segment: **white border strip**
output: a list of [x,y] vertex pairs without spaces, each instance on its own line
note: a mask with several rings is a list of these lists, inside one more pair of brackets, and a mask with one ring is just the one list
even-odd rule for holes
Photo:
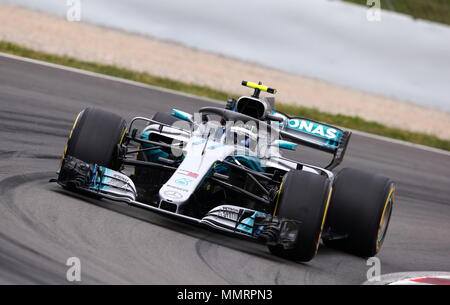
[[[42,61],[18,56],[0,52],[0,57],[3,57],[34,64],[81,74],[88,76],[114,81],[130,85],[153,90],[186,97],[207,102],[224,105],[224,102],[204,97],[164,88],[141,83],[134,81],[121,78],[74,68]],[[344,128],[344,129],[352,131],[354,134],[386,142],[402,145],[426,151],[450,156],[450,152],[440,149],[412,143],[400,140],[389,138],[360,131]]]
[[[429,277],[450,277],[450,272],[434,271],[411,271],[409,272],[403,272],[393,273],[381,275],[378,281],[372,280],[365,281],[362,285],[388,285],[402,281],[416,278]],[[420,285],[420,283],[416,283],[416,285]],[[399,283],[402,284],[404,283]]]

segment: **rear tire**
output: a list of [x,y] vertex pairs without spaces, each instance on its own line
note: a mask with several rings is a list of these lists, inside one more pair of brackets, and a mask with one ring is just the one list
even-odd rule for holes
[[[175,117],[168,113],[162,112],[158,112],[153,115],[152,120],[159,121],[157,122],[163,123],[168,125],[172,125],[179,120]],[[154,123],[149,123],[152,124]]]
[[119,169],[120,165],[117,159],[117,149],[123,138],[126,131],[126,121],[118,115],[100,109],[92,108],[86,108],[78,115],[68,140],[63,159],[67,156],[71,156],[87,163],[93,163],[115,170]]
[[277,207],[275,211],[276,215],[288,219],[297,220],[301,222],[294,248],[290,249],[285,249],[280,245],[268,247],[272,254],[292,260],[307,262],[311,260],[315,255],[319,246],[324,222],[326,215],[331,193],[331,189],[330,180],[326,177],[308,172],[297,170],[291,170],[285,176],[280,190]]
[[346,239],[324,240],[325,244],[330,247],[363,257],[371,257],[379,252],[386,235],[393,207],[395,186],[392,180],[384,176],[349,168],[345,168],[340,171],[336,177],[334,184],[334,189],[327,221],[327,225],[333,233],[341,235],[347,235]]

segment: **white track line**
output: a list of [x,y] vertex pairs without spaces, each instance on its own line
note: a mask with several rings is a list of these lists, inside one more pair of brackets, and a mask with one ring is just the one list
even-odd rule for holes
[[[222,105],[225,104],[220,101],[208,98],[198,96],[173,90],[145,84],[125,79],[79,69],[55,64],[33,59],[18,56],[0,52],[0,56],[3,57],[25,62],[44,66],[76,73],[82,74],[87,76],[99,78],[122,83],[143,88],[149,89],[199,100]],[[426,151],[450,156],[450,152],[440,149],[412,143],[385,137],[351,129],[345,128],[347,130],[351,130],[354,134],[390,143],[402,145]]]
[[369,138],[387,142],[390,143],[398,144],[425,151],[450,156],[450,151],[448,151],[423,145],[419,144],[417,144],[405,141],[386,137],[378,135],[368,133],[343,127],[344,129],[349,130],[353,133],[357,135],[362,136]]
[[188,97],[193,99],[205,101],[222,105],[224,104],[224,102],[204,97],[197,96],[192,94],[182,92],[146,84],[134,81],[121,78],[98,73],[89,71],[66,66],[51,63],[33,59],[18,56],[0,52],[0,57],[4,57],[16,60],[35,64],[76,73],[82,74],[87,76],[99,78],[122,83],[143,88],[155,90],[171,94]]

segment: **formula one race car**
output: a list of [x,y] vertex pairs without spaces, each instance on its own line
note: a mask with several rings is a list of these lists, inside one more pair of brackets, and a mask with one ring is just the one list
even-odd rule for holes
[[[265,243],[272,254],[297,261],[310,261],[315,255],[321,240],[325,245],[364,257],[373,256],[379,251],[385,237],[393,207],[394,195],[394,184],[389,178],[355,169],[345,168],[336,175],[331,172],[343,159],[351,133],[336,127],[303,118],[290,117],[275,110],[274,97],[260,97],[261,91],[274,94],[277,90],[255,83],[243,81],[243,85],[254,89],[253,95],[228,100],[225,108],[203,107],[194,115],[173,108],[171,114],[158,112],[152,118],[136,117],[128,124],[118,115],[95,108],[87,108],[80,112],[73,126],[62,159],[58,177],[54,180],[68,190],[96,197],[124,202],[134,206],[166,214]],[[332,154],[331,162],[323,168],[288,159],[279,150],[294,150],[299,144]],[[134,173],[128,169],[134,166]]]

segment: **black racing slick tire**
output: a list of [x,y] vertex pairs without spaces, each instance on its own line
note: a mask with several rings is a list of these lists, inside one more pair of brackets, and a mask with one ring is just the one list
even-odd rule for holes
[[287,249],[280,245],[274,246],[268,246],[271,253],[284,258],[292,260],[306,262],[311,260],[315,255],[318,249],[330,199],[332,190],[330,180],[326,177],[316,174],[299,170],[291,170],[285,176],[280,189],[278,201],[276,205],[275,215],[287,219],[296,220],[300,222],[299,230],[293,248]]
[[324,240],[325,245],[337,249],[362,257],[371,257],[377,254],[380,250],[386,235],[393,208],[395,186],[392,180],[382,175],[378,175],[355,169],[345,168],[338,173],[334,182],[333,193],[326,224],[329,228],[331,232],[345,238],[337,239]]
[[72,130],[70,134],[64,154],[63,159],[67,156],[71,156],[87,163],[94,163],[115,170],[119,169],[120,165],[117,159],[117,150],[123,139],[126,131],[126,121],[121,117],[110,112],[95,108],[87,108],[80,112],[74,123]]

